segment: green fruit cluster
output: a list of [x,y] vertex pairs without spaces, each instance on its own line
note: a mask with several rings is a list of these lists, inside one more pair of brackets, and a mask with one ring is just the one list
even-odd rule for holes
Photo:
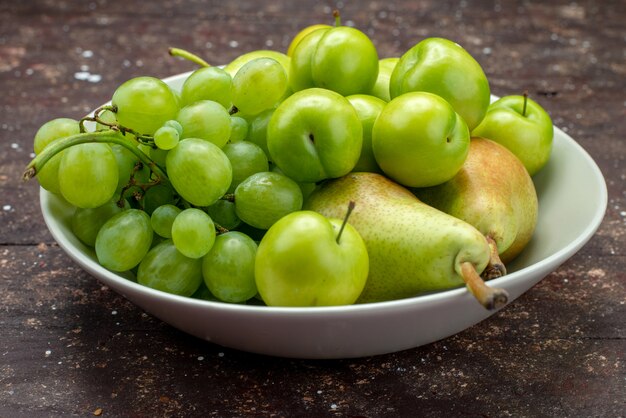
[[263,303],[273,306],[326,306],[395,299],[465,285],[487,309],[506,303],[506,292],[486,286],[482,279],[500,276],[506,271],[498,255],[509,261],[529,242],[536,222],[537,201],[531,177],[546,164],[551,150],[552,124],[545,110],[525,96],[508,96],[490,105],[489,82],[479,63],[457,43],[440,37],[421,40],[399,57],[380,58],[372,40],[359,29],[342,25],[337,14],[335,25],[313,25],[296,34],[286,53],[264,49],[243,54],[223,68],[210,66],[202,59],[181,49],[170,49],[170,53],[200,64],[177,89],[149,75],[128,80],[115,90],[110,103],[79,121],[65,118],[49,121],[35,134],[34,149],[37,156],[29,165],[24,177],[37,176],[42,187],[73,204],[72,230],[85,245],[94,248],[99,262],[110,271],[133,271],[138,283],[169,293],[231,303]]

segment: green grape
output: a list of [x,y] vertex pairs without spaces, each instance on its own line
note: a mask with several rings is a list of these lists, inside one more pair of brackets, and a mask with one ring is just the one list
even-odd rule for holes
[[153,148],[149,145],[140,143],[140,144],[137,145],[137,148],[144,154],[149,157],[152,149]]
[[227,193],[233,193],[237,186],[244,180],[255,173],[269,171],[269,165],[267,157],[263,151],[257,144],[245,141],[227,144],[222,149],[230,161],[232,168],[232,181]]
[[151,247],[153,233],[149,216],[143,211],[136,209],[128,209],[111,217],[100,229],[97,235],[95,243],[96,255],[100,264],[107,269],[120,272],[129,270],[138,265]]
[[267,229],[262,229],[256,228],[242,221],[239,226],[236,229],[236,230],[245,234],[252,238],[258,245],[267,232]]
[[241,220],[254,227],[262,229],[267,229],[282,217],[290,213],[301,209],[303,202],[302,192],[299,187],[294,181],[282,174],[270,172],[260,172],[252,175],[242,182],[235,190],[235,204],[237,214]]
[[166,160],[166,168],[171,184],[179,195],[190,203],[196,206],[209,206],[225,194],[232,180],[232,168],[228,158],[221,149],[212,143],[201,139],[189,138],[180,141],[177,147],[169,151]]
[[95,247],[96,238],[100,229],[109,219],[123,210],[114,201],[110,201],[96,208],[77,208],[74,213],[71,220],[71,227],[72,231],[77,238],[85,244],[91,247]]
[[221,199],[206,208],[207,212],[214,222],[224,228],[229,230],[237,228],[242,223],[236,213],[235,207],[235,203],[224,199]]
[[177,250],[171,240],[166,240],[151,249],[144,257],[139,266],[137,273],[137,282],[142,285],[158,290],[173,294],[187,297],[193,295],[202,283],[202,263],[201,259],[194,259],[186,257]]
[[237,116],[231,116],[231,132],[229,140],[230,143],[242,141],[247,138],[246,137],[248,133],[248,122],[244,118]]
[[[33,146],[35,154],[41,153],[46,146],[55,141],[62,138],[80,133],[79,123],[76,120],[67,118],[57,118],[47,122],[40,127],[35,136]],[[37,174],[37,178],[41,186],[48,191],[57,194],[61,194],[58,178],[58,171],[60,162],[64,151],[61,151],[49,160]]]
[[191,258],[198,258],[202,257],[210,250],[214,243],[216,235],[215,226],[212,220],[208,214],[199,209],[190,208],[184,210],[176,216],[172,224],[171,231],[171,236],[175,246],[184,255]]
[[143,209],[150,215],[159,207],[163,205],[172,203],[176,200],[176,196],[174,191],[170,185],[166,184],[159,184],[149,188],[145,193],[143,197]]
[[168,239],[160,236],[161,235],[155,234],[153,234],[153,237],[152,242],[150,248],[151,249],[155,247]]
[[202,282],[196,291],[191,296],[192,298],[197,299],[209,301],[220,301],[213,295],[212,295],[210,291],[206,286],[204,282]]
[[170,126],[163,126],[157,130],[154,135],[154,140],[155,144],[159,149],[164,150],[169,150],[173,148],[178,144],[180,137],[179,131],[175,128]]
[[254,272],[255,258],[258,245],[248,236],[240,232],[233,231],[218,236],[212,248],[202,260],[202,272],[205,284],[211,293],[221,301],[232,303],[243,303],[257,294]]
[[171,127],[175,129],[176,129],[180,138],[180,134],[181,136],[183,132],[183,128],[181,124],[177,121],[173,119],[165,122],[163,126],[166,127]]
[[203,67],[193,72],[185,81],[182,88],[181,95],[183,106],[189,105],[201,100],[211,100],[217,102],[227,109],[231,107],[232,99],[232,78],[227,72],[218,67]]
[[111,144],[110,146],[116,159],[118,171],[118,184],[115,192],[120,192],[123,187],[127,185],[133,172],[136,180],[145,182],[149,179],[150,171],[148,167],[142,164],[141,170],[135,172],[135,166],[139,163],[139,159],[130,151],[124,146],[117,144]]
[[151,135],[168,120],[175,118],[179,108],[178,100],[175,94],[166,83],[156,78],[144,76],[131,79],[119,86],[115,91],[112,98],[112,105],[117,108],[116,113],[116,118],[121,125],[143,134]]
[[245,64],[237,73],[233,79],[233,103],[243,114],[255,115],[278,104],[285,95],[288,89],[288,83],[287,74],[279,62],[271,58],[256,58]]
[[[107,109],[99,113],[98,117],[103,121],[109,123],[113,124],[117,123],[117,121],[116,114],[112,111]],[[111,128],[112,127],[106,125],[99,122],[97,122],[96,125],[95,130],[97,131],[101,131],[110,130]]]
[[270,158],[270,156],[267,144],[267,127],[275,109],[269,109],[252,118],[249,123],[248,134],[246,140],[255,144],[261,147],[268,158]]
[[162,149],[158,148],[152,148],[150,149],[150,153],[149,155],[152,160],[161,167],[165,167],[166,156],[169,151],[167,150]]
[[218,103],[213,101],[206,100],[202,100],[187,106],[181,109],[176,118],[183,128],[183,133],[180,139],[189,138],[199,138],[213,143],[220,148],[227,143],[230,136],[231,127],[230,122],[230,116],[227,110]]
[[[317,186],[316,183],[310,182],[297,182],[296,180],[296,182],[300,188],[303,196],[303,200],[306,201],[307,197],[315,190]],[[276,165],[272,166],[271,171],[277,173],[285,175],[283,171]]]
[[119,175],[115,155],[108,144],[100,143],[87,143],[73,146],[64,151],[58,170],[58,176],[61,193],[68,202],[77,207],[86,208],[92,208],[100,206],[111,200],[117,188]]
[[151,218],[151,224],[155,233],[164,238],[172,238],[172,225],[177,215],[181,213],[181,209],[171,204],[166,204],[156,208],[152,213]]

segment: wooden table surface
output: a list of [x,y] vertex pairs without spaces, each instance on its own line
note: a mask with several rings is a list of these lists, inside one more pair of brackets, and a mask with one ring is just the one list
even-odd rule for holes
[[[484,416],[624,416],[626,412],[626,239],[626,115],[624,43],[626,36],[626,1],[528,2],[431,0],[351,2],[205,1],[3,0],[0,9],[0,417],[122,416],[143,417],[168,416]],[[392,354],[353,360],[311,361],[272,358],[231,350],[191,337],[146,314],[78,267],[55,243],[41,219],[37,182],[22,183],[20,174],[31,157],[33,133],[47,120],[62,116],[77,118],[108,99],[118,84],[137,75],[164,77],[193,69],[194,65],[167,56],[167,46],[178,46],[198,53],[212,63],[227,63],[241,52],[267,48],[284,50],[299,28],[318,22],[330,23],[332,8],[339,7],[344,20],[372,36],[382,57],[397,56],[426,36],[444,36],[462,44],[484,67],[495,95],[505,95],[528,90],[550,113],[555,124],[575,138],[597,162],[606,178],[609,194],[608,211],[597,233],[581,251],[512,304],[489,319],[457,335],[429,345]]]

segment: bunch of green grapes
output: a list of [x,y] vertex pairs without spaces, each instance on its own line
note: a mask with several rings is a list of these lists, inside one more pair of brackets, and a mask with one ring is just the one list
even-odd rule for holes
[[272,163],[267,151],[265,132],[271,113],[291,92],[288,81],[289,57],[279,52],[259,51],[239,57],[226,69],[204,65],[189,75],[179,92],[160,80],[147,76],[129,79],[113,92],[111,103],[80,120],[61,118],[46,122],[35,135],[34,149],[37,156],[28,167],[28,177],[36,176],[44,189],[61,197],[75,207],[71,220],[71,230],[83,244],[94,249],[99,263],[113,272],[131,272],[140,284],[174,294],[233,303],[259,303],[254,272],[257,245],[266,230],[283,215],[302,209],[303,193],[299,184],[288,178]]

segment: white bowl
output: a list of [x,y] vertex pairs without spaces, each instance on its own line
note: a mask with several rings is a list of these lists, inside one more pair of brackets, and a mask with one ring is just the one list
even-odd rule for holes
[[[148,312],[177,328],[205,340],[236,349],[276,356],[299,358],[353,358],[393,352],[420,346],[455,334],[489,317],[493,312],[487,311],[463,288],[394,301],[337,307],[285,308],[228,304],[181,297],[145,287],[105,269],[98,264],[93,250],[82,244],[71,232],[70,221],[73,210],[64,200],[41,189],[40,198],[43,217],[53,237],[72,259],[99,280]],[[538,223],[534,237],[522,254],[507,266],[510,273],[487,283],[508,290],[511,301],[518,297],[578,251],[592,236],[602,221],[607,203],[606,185],[600,170],[589,155],[570,136],[555,128],[553,151],[549,164],[534,177],[539,199]],[[189,72],[164,80],[179,89]]]

